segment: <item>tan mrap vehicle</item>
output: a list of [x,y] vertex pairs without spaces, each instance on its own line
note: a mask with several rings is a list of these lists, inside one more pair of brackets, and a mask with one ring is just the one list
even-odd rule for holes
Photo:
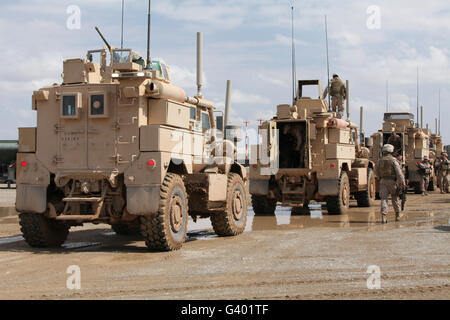
[[[264,122],[259,128],[262,144],[252,147],[252,164],[250,168],[250,192],[252,196],[253,209],[256,215],[273,214],[278,203],[284,206],[296,207],[307,204],[311,200],[326,202],[328,213],[333,214],[343,214],[349,209],[351,196],[355,197],[359,206],[366,207],[371,206],[375,199],[375,179],[373,171],[373,164],[368,158],[370,150],[359,146],[358,139],[357,126],[349,120],[337,119],[335,112],[329,112],[328,103],[320,97],[322,91],[319,80],[300,80],[298,93],[294,105],[278,105],[277,114],[272,120]],[[313,99],[302,96],[303,86],[318,86],[318,99]]]
[[[419,128],[414,122],[414,114],[407,112],[389,112],[384,114],[384,120],[382,129],[372,135],[373,144],[371,151],[370,159],[376,163],[382,156],[382,149],[383,145],[388,143],[394,145],[394,154],[403,155],[402,165],[408,185],[415,190],[416,193],[420,193],[420,180],[421,178],[417,164],[421,161],[425,155],[429,155],[429,138],[424,129]],[[377,179],[377,193],[379,193],[379,182]]]
[[[149,248],[165,251],[179,249],[185,240],[189,215],[193,218],[210,218],[215,232],[221,236],[238,235],[244,231],[247,217],[246,171],[236,160],[232,142],[214,140],[215,120],[213,103],[204,100],[200,92],[194,97],[187,97],[183,89],[173,86],[170,81],[170,70],[164,63],[156,61],[147,63],[130,49],[105,49],[88,51],[87,59],[73,59],[64,62],[63,82],[35,91],[32,98],[33,108],[37,113],[37,128],[19,128],[19,142],[16,210],[20,213],[20,225],[26,242],[33,247],[59,246],[65,241],[70,227],[90,223],[108,223],[119,234],[141,232]],[[224,157],[219,152],[224,144],[228,147]],[[94,62],[94,55],[99,56],[100,63]],[[111,63],[107,64],[107,55],[111,56]]]

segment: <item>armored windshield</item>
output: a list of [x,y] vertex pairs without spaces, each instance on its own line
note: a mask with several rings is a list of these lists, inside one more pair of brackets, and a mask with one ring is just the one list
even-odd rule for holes
[[166,80],[170,81],[170,77],[169,73],[168,68],[165,64],[159,61],[152,61],[152,70],[155,70],[159,72],[160,76],[164,77]]
[[113,50],[113,63],[127,63],[131,62],[131,58],[132,54],[131,50],[127,49],[116,49],[118,50]]

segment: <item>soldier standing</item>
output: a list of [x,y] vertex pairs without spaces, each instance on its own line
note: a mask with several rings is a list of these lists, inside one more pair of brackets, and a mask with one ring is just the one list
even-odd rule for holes
[[421,174],[421,181],[420,179],[421,187],[421,191],[422,195],[428,195],[428,192],[427,192],[432,171],[431,162],[430,164],[429,158],[426,154],[423,158],[422,162],[418,162],[417,167],[418,165],[419,171],[420,176]]
[[397,159],[393,158],[394,146],[387,144],[382,147],[383,157],[378,162],[375,168],[375,174],[380,179],[380,189],[381,207],[382,223],[387,223],[388,202],[389,194],[391,197],[393,206],[395,213],[395,219],[397,222],[401,218],[400,213],[400,207],[398,199],[399,192],[406,187],[405,180],[401,167]]
[[438,174],[438,182],[441,194],[448,192],[449,186],[448,176],[450,167],[450,162],[448,158],[448,154],[446,152],[442,152],[439,161],[436,161],[436,167]]
[[[330,82],[330,91],[329,93],[331,97],[332,105],[332,110],[337,113],[337,117],[341,119],[344,114],[344,101],[347,95],[346,88],[344,84],[341,80],[337,74],[334,74]],[[323,99],[327,98],[329,88],[327,87],[323,94]]]

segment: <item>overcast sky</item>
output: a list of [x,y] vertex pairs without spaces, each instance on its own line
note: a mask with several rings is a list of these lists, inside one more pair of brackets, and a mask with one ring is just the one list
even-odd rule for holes
[[[447,106],[450,96],[449,36],[450,32],[450,2],[446,0],[379,0],[337,1],[303,0],[153,0],[152,25],[152,57],[164,60],[171,68],[174,83],[184,88],[190,96],[195,94],[195,43],[197,30],[204,33],[204,70],[206,82],[203,91],[206,98],[215,102],[219,110],[224,105],[226,80],[233,80],[232,121],[237,125],[246,120],[255,126],[258,119],[268,119],[274,114],[277,104],[291,103],[291,37],[290,6],[294,4],[297,63],[297,78],[302,79],[319,79],[325,84],[327,77],[324,23],[324,15],[328,16],[330,62],[331,72],[339,74],[343,80],[350,80],[352,119],[359,124],[359,105],[366,108],[365,132],[371,134],[381,127],[382,116],[386,108],[386,81],[389,80],[389,110],[416,110],[416,74],[418,65],[420,82],[419,103],[425,107],[424,121],[434,130],[434,120],[438,114],[438,93],[441,88],[442,135],[446,144],[450,144],[450,127]],[[35,112],[31,110],[31,92],[49,84],[61,82],[62,63],[64,59],[85,57],[86,50],[100,48],[104,45],[94,30],[97,25],[112,45],[120,46],[121,0],[1,0],[0,5],[0,119],[0,139],[17,139],[17,126],[35,126]],[[125,47],[132,48],[145,56],[146,42],[147,0],[125,0]],[[73,6],[78,6],[81,14],[79,30],[72,19]]]

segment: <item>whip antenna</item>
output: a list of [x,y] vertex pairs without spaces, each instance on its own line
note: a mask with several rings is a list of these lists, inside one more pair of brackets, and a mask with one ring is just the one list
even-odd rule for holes
[[150,51],[151,33],[151,0],[149,0],[148,17],[148,21],[147,40],[147,52],[146,69],[152,69],[152,63],[150,55]]
[[291,10],[292,30],[292,86],[293,100],[293,104],[295,104],[295,101],[297,96],[297,92],[296,81],[297,81],[296,76],[296,58],[295,47],[294,28],[294,8],[292,5]]
[[124,26],[124,0],[122,0],[122,14],[121,31],[121,49],[123,49],[123,42]]
[[327,111],[331,112],[331,108],[330,89],[330,77],[329,58],[328,37],[327,18],[327,17],[325,14],[325,27],[326,45],[326,49],[327,67],[327,79],[328,83],[327,86],[328,100],[329,110]]

